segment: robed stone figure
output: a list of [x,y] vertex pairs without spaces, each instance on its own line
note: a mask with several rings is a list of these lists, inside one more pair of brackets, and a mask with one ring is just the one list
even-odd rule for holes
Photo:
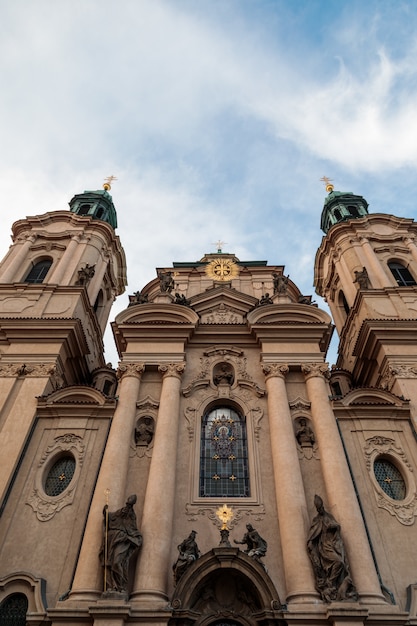
[[133,507],[137,499],[136,495],[131,495],[123,508],[113,512],[108,512],[108,505],[105,506],[103,511],[104,521],[103,520],[104,530],[103,544],[100,554],[101,563],[105,568],[105,592],[114,591],[126,594],[128,589],[128,578],[129,562],[132,555],[142,544],[142,536],[138,530],[136,516]]

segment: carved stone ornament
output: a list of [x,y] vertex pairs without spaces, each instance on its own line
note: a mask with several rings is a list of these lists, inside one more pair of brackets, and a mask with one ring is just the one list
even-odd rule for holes
[[[73,502],[76,488],[84,458],[85,446],[80,437],[71,433],[56,437],[43,454],[40,460],[37,471],[34,478],[34,482],[31,493],[27,501],[27,503],[33,510],[40,521],[47,521],[53,518],[57,512]],[[75,460],[75,470],[71,482],[63,492],[56,496],[48,496],[44,490],[44,477],[48,470],[63,452],[71,452]]]
[[318,450],[318,446],[316,441],[314,432],[310,424],[310,420],[304,416],[302,416],[295,420],[294,426],[297,445],[298,455],[300,459],[304,458],[310,461],[312,458],[319,459]]
[[265,375],[266,379],[273,377],[285,378],[286,375],[289,371],[289,367],[287,364],[279,363],[269,363],[264,365],[263,363],[262,368]]
[[31,363],[12,363],[0,365],[0,372],[1,376],[6,377],[26,376],[27,377],[46,377],[50,376],[55,379],[55,375],[59,375],[56,366],[50,363]]
[[126,376],[135,377],[140,379],[145,369],[145,365],[142,363],[120,363],[116,373],[117,379],[120,380]]
[[246,370],[247,364],[247,360],[240,349],[224,347],[215,347],[205,351],[204,356],[200,358],[200,370],[193,380],[181,391],[186,398],[200,389],[209,387],[217,390],[218,395],[222,397],[229,397],[231,393],[227,394],[221,389],[224,385],[219,385],[217,379],[217,368],[221,368],[230,367],[230,373],[234,373],[233,380],[230,376],[229,386],[234,389],[239,388],[239,393],[245,389],[249,390],[251,397],[254,393],[259,397],[264,395],[265,391],[256,384]]
[[328,379],[330,376],[329,368],[327,363],[311,363],[307,364],[302,364],[301,369],[306,379],[313,377],[318,377]]
[[[233,506],[233,518],[228,523],[228,529],[231,530],[243,519],[249,519],[257,521],[263,521],[265,514],[265,509],[264,505],[258,505],[256,506]],[[216,513],[218,509],[218,505],[214,505],[212,507],[193,505],[187,502],[185,509],[188,521],[198,521],[199,516],[207,517],[220,531],[223,523],[222,522]]]
[[386,367],[381,380],[381,388],[390,392],[395,383],[396,379],[401,378],[409,379],[413,378],[417,378],[417,365],[413,365],[408,363],[391,363]]
[[241,312],[230,307],[225,305],[224,303],[220,303],[217,307],[214,307],[204,312],[201,317],[201,324],[243,324],[244,320],[243,316]]
[[159,365],[158,370],[160,372],[163,374],[163,378],[168,377],[172,377],[181,378],[182,375],[185,369],[185,365],[184,361],[179,363],[175,363],[165,364]]
[[[371,481],[374,486],[376,500],[378,507],[385,509],[401,523],[408,526],[414,524],[417,513],[417,492],[413,469],[404,452],[392,439],[381,436],[376,436],[367,440],[364,450],[366,466],[370,474]],[[403,472],[407,472],[407,492],[406,497],[402,500],[393,500],[383,491],[376,480],[374,473],[374,462],[380,455],[388,460],[393,459]]]

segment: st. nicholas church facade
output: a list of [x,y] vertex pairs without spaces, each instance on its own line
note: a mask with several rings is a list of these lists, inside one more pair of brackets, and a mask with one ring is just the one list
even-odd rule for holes
[[[328,302],[332,318],[286,276],[284,265],[268,265],[267,261],[241,260],[220,248],[196,261],[182,260],[156,270],[154,280],[129,296],[129,306],[111,323],[120,361],[116,370],[104,361],[103,336],[115,298],[126,290],[126,262],[109,187],[74,195],[69,208],[24,218],[13,224],[13,243],[0,265],[0,625],[107,626],[310,626],[417,625],[417,224],[412,219],[369,211],[364,197],[328,187],[320,221],[324,236],[315,258],[314,279],[316,292]],[[339,338],[338,362],[329,369],[326,356],[334,328]]]

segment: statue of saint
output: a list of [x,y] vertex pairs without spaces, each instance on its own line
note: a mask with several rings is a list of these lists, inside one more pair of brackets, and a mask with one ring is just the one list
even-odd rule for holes
[[357,601],[358,596],[350,575],[349,568],[339,524],[332,515],[324,509],[323,500],[315,494],[314,502],[318,513],[314,518],[311,524],[307,544],[308,553],[313,566],[316,582],[316,588],[324,602],[339,601]]
[[250,523],[246,525],[247,531],[241,541],[235,540],[234,541],[235,544],[246,544],[247,548],[243,551],[249,556],[253,558],[263,565],[261,561],[261,557],[265,556],[267,549],[267,543],[253,527]]
[[307,421],[304,417],[298,420],[296,431],[296,438],[298,442],[301,446],[304,445],[313,445],[315,442],[315,438],[314,433],[310,426],[307,423]]
[[146,417],[141,420],[138,423],[135,430],[135,441],[137,445],[149,445],[153,439],[154,433],[154,428],[153,419],[149,417]]
[[165,272],[159,271],[158,273],[158,277],[160,281],[160,292],[171,293],[175,285],[174,280],[172,276],[172,272],[170,271]]
[[173,571],[175,584],[177,584],[179,580],[188,568],[195,560],[199,558],[201,554],[195,539],[197,533],[193,530],[187,538],[182,543],[178,545],[179,555],[176,562],[173,565]]
[[369,287],[369,277],[367,271],[365,267],[360,271],[355,271],[355,276],[354,283],[358,283],[359,287],[359,289],[368,289]]
[[114,591],[126,594],[128,589],[128,573],[129,561],[133,553],[142,546],[142,536],[137,528],[137,522],[135,513],[133,507],[137,500],[136,495],[131,495],[127,500],[126,505],[122,508],[114,512],[108,512],[108,505],[105,505],[103,512],[104,520],[104,532],[103,545],[100,552],[100,560],[106,571],[105,575],[106,587],[104,591]]

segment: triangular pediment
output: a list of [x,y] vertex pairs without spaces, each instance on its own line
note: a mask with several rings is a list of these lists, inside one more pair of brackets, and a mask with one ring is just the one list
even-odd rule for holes
[[192,308],[199,314],[201,324],[245,324],[247,313],[252,310],[257,303],[257,299],[253,297],[226,286],[217,286],[193,298],[192,299]]

